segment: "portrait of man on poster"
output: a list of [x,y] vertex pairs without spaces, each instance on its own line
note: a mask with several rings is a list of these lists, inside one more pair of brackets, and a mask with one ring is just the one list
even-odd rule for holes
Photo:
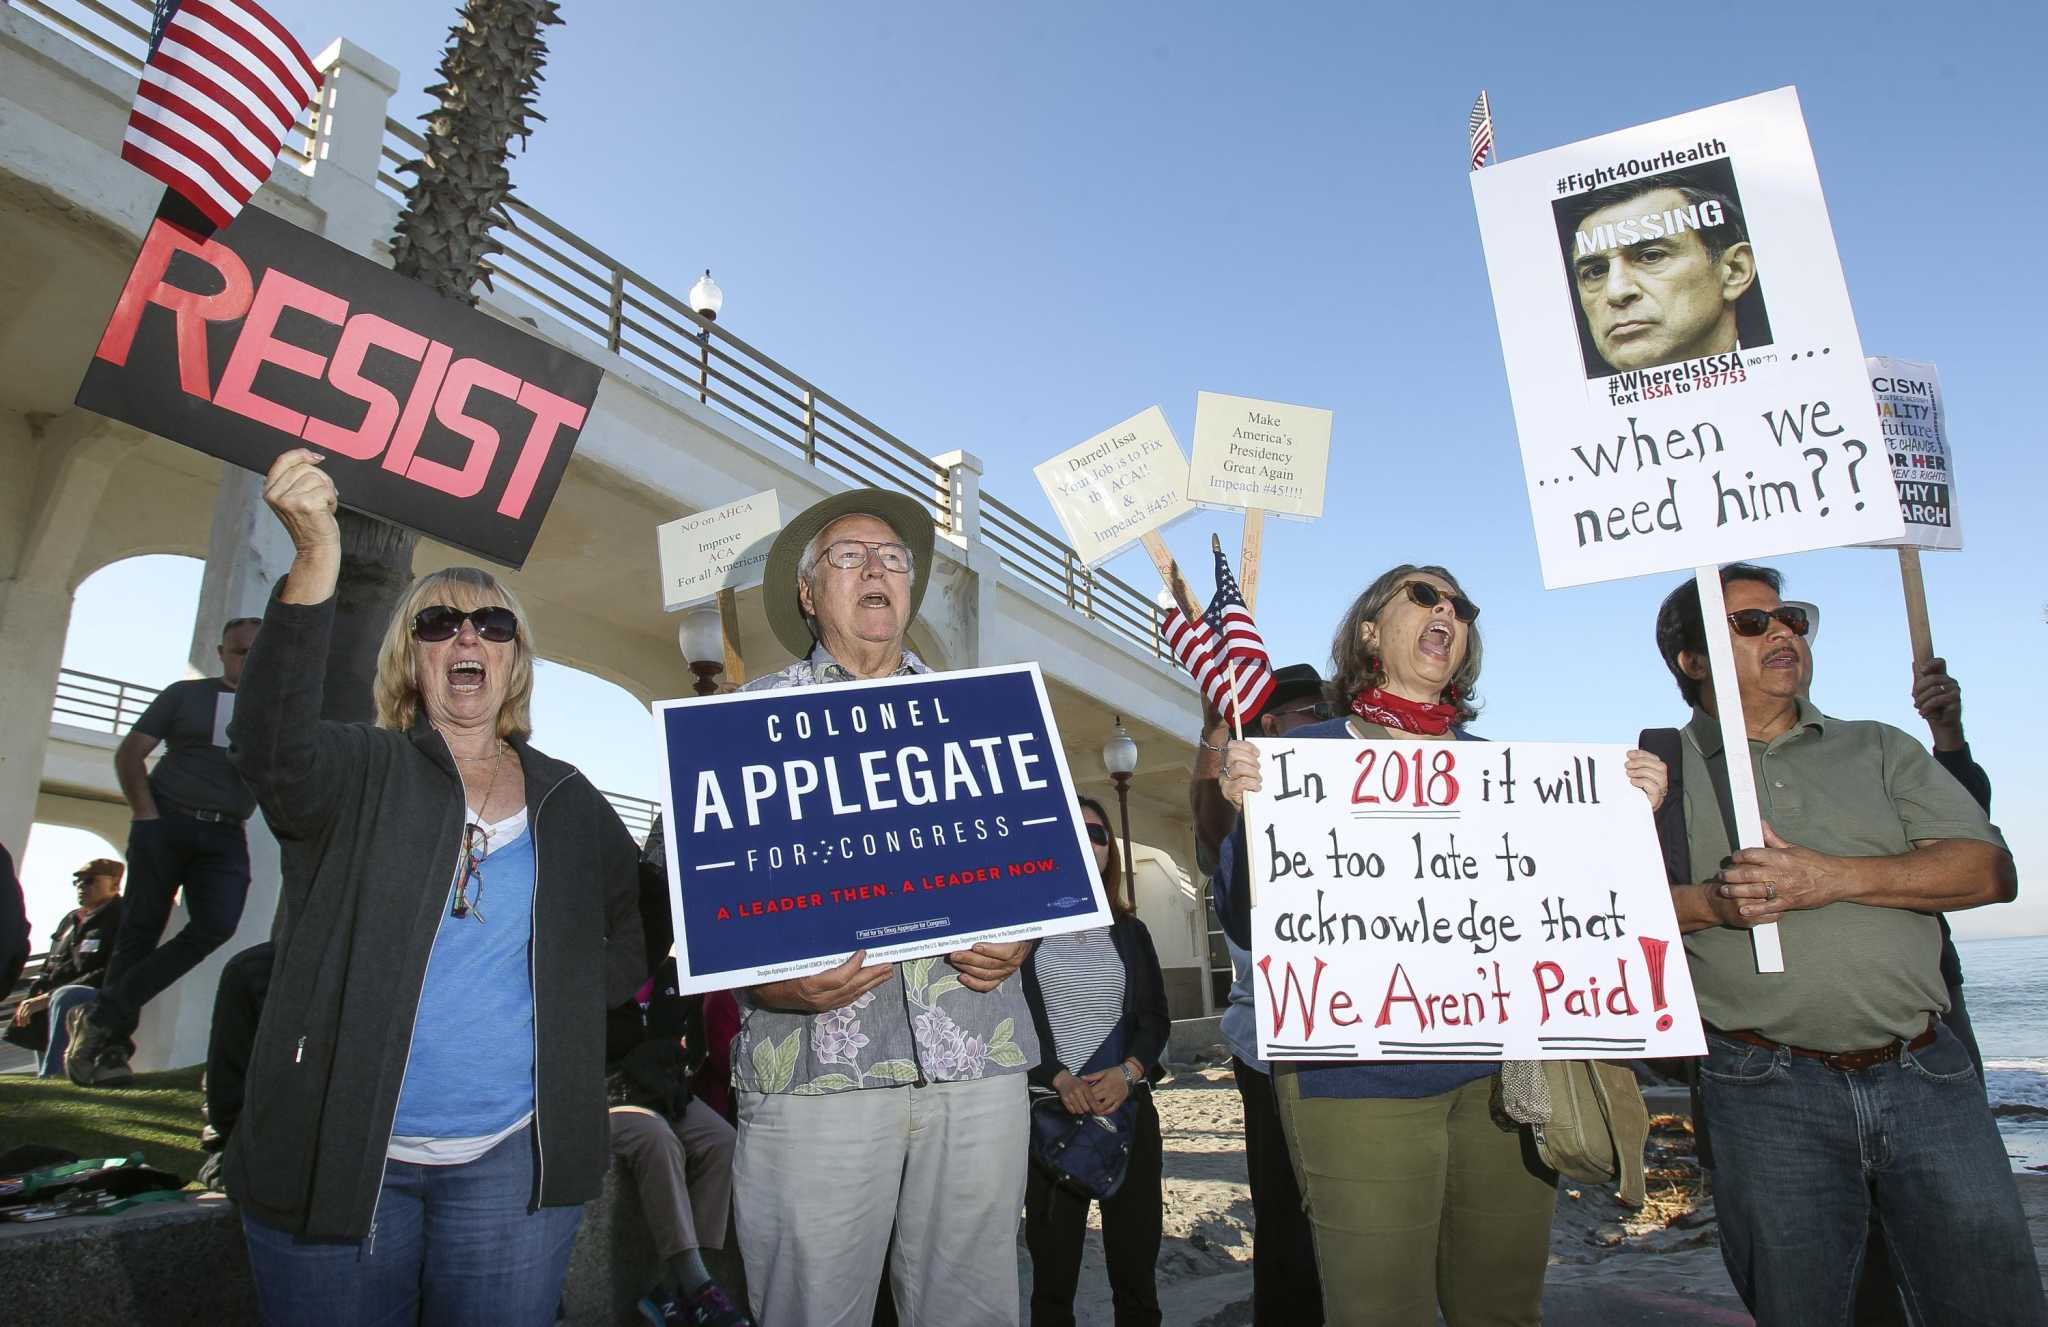
[[1772,340],[1759,284],[1756,257],[1729,164],[1724,160],[1604,186],[1554,203],[1588,378],[1593,378],[1756,348]]

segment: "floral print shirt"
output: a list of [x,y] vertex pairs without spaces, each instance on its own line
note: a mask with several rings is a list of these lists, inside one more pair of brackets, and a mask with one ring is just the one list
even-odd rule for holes
[[[755,1006],[746,990],[737,993],[744,1020],[732,1057],[735,1084],[748,1091],[810,1095],[909,1085],[928,1081],[953,1082],[1024,1072],[1038,1063],[1039,1047],[1018,974],[1006,980],[994,992],[978,993],[965,988],[951,965],[941,957],[896,963],[894,977],[846,1007],[813,1016]],[[855,680],[820,644],[808,658],[746,684],[747,691],[834,684]],[[916,655],[906,650],[896,676],[932,672]]]

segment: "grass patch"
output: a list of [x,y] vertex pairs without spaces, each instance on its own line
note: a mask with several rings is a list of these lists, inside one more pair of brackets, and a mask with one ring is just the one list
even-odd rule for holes
[[19,1074],[0,1075],[0,1152],[28,1142],[68,1149],[85,1159],[142,1152],[148,1165],[194,1180],[205,1157],[197,1142],[203,1099],[199,1086],[203,1065],[137,1075],[133,1086],[124,1088],[81,1088],[64,1079],[41,1079]]

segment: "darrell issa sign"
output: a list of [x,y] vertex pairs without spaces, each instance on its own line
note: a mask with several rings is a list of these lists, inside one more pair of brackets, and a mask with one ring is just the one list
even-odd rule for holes
[[305,444],[325,454],[344,503],[508,566],[523,564],[568,462],[603,375],[591,364],[253,207],[207,239],[159,215],[151,227],[77,395],[78,404],[260,473],[284,450]]

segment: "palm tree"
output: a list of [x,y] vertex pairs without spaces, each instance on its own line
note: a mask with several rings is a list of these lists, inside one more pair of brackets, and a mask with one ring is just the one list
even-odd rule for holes
[[[393,240],[394,268],[442,294],[475,305],[477,283],[489,284],[488,259],[502,248],[493,232],[509,222],[511,141],[517,136],[523,147],[534,122],[545,119],[533,108],[547,54],[544,28],[562,22],[556,0],[464,0],[439,66],[440,82],[426,89],[438,103],[426,116],[425,154],[399,168],[413,176]],[[344,509],[340,518],[343,558],[337,593],[337,618],[330,648],[323,711],[326,718],[358,721],[373,717],[372,689],[378,643],[410,582],[418,535],[382,520]]]

